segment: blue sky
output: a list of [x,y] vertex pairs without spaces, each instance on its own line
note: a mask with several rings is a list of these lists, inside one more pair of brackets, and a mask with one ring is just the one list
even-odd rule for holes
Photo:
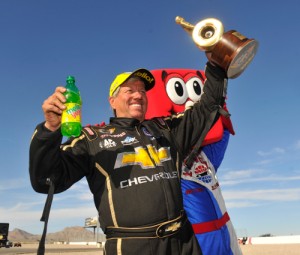
[[[0,0],[0,76],[1,92],[0,173],[0,222],[10,222],[10,229],[19,228],[34,234],[41,234],[43,226],[40,220],[46,196],[33,191],[29,182],[28,165],[29,143],[36,124],[43,121],[41,104],[54,90],[57,85],[64,85],[67,75],[75,76],[83,101],[83,124],[93,124],[108,121],[111,111],[107,102],[109,84],[117,73],[133,70],[140,67],[151,69],[168,68],[180,68],[203,69],[206,62],[205,55],[193,43],[190,37],[175,21],[177,14],[194,24],[205,18],[214,17],[222,21],[226,30],[235,29],[248,37],[258,39],[260,46],[255,59],[241,76],[229,81],[228,105],[236,133],[231,139],[218,175],[228,210],[238,235],[256,236],[267,233],[278,235],[300,234],[300,222],[298,218],[300,207],[300,160],[299,105],[300,88],[299,83],[300,36],[298,32],[300,23],[299,4],[296,0],[279,1],[248,1],[244,3],[238,0],[226,1],[216,0],[204,1],[188,0],[184,1],[174,0],[131,1],[117,0],[108,1],[84,0]],[[84,226],[84,218],[97,215],[86,182],[82,180],[67,191],[55,196],[50,217],[48,231],[55,232],[69,226]]]

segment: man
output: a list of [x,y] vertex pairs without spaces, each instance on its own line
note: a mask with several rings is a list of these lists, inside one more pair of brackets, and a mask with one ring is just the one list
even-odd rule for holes
[[47,193],[49,180],[53,185],[55,193],[63,192],[85,176],[94,197],[95,205],[99,213],[99,219],[101,227],[106,235],[105,254],[110,255],[120,254],[125,255],[141,254],[146,255],[154,254],[191,255],[202,254],[189,222],[184,214],[180,182],[181,161],[188,153],[190,149],[199,139],[200,134],[210,127],[224,101],[224,92],[227,81],[225,72],[218,67],[208,63],[206,70],[207,79],[202,98],[191,110],[187,110],[184,115],[179,115],[174,118],[145,120],[145,115],[147,108],[147,99],[146,92],[154,87],[155,81],[151,73],[145,69],[139,69],[131,73],[124,73],[117,76],[110,86],[109,102],[116,116],[110,119],[110,123],[102,127],[94,126],[83,128],[80,137],[70,139],[65,143],[61,145],[62,137],[60,130],[61,113],[65,108],[64,87],[57,87],[54,93],[44,101],[43,106],[45,121],[37,126],[30,147],[30,175],[32,186],[36,192]]

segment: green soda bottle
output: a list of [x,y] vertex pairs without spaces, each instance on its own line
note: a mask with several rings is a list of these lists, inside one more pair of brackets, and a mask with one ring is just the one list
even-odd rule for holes
[[65,104],[67,108],[63,111],[61,121],[61,132],[63,136],[69,137],[73,136],[76,137],[80,135],[82,127],[81,122],[81,107],[82,103],[80,93],[78,89],[75,84],[75,78],[72,76],[68,76],[66,82],[66,89],[67,89],[64,95],[66,97],[66,101]]

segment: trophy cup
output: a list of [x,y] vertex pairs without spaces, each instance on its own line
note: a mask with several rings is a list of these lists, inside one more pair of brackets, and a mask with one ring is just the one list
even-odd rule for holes
[[235,30],[231,30],[224,33],[224,29],[223,25],[219,20],[212,18],[205,19],[196,24],[195,26],[187,22],[181,17],[177,16],[175,20],[177,24],[181,25],[186,32],[191,35],[193,40],[199,49],[211,53],[211,61],[224,69],[227,73],[227,77],[232,79],[238,77],[243,72],[253,59],[257,51],[258,43],[255,39],[249,39]]

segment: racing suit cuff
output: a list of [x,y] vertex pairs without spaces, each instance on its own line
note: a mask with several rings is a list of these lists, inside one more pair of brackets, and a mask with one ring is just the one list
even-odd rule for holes
[[43,123],[38,124],[36,128],[36,134],[35,136],[40,139],[47,139],[51,137],[54,138],[54,137],[58,139],[62,139],[62,135],[60,129],[60,128],[55,131],[52,131],[45,127],[45,122],[41,122]]
[[213,76],[218,79],[222,79],[220,80],[227,79],[227,72],[226,74],[225,70],[220,67],[209,62],[207,62],[206,67],[206,72],[208,72]]

